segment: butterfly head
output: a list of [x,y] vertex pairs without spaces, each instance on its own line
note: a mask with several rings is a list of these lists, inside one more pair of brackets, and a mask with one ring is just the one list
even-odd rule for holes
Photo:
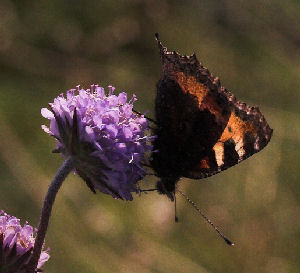
[[158,191],[160,194],[164,194],[172,201],[174,201],[175,189],[176,184],[179,179],[178,177],[162,177],[160,181],[158,181],[156,186]]

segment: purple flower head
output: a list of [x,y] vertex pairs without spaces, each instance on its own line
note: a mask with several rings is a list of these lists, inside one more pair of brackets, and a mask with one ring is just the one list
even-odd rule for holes
[[[35,240],[35,230],[26,222],[23,227],[20,224],[20,220],[13,216],[7,214],[0,210],[0,272],[15,273],[25,273],[26,271],[27,265],[31,257],[34,244]],[[41,272],[40,268],[44,265],[43,264],[50,258],[49,249],[42,252],[40,256],[36,271]]]
[[145,176],[146,172],[143,167],[146,153],[152,149],[151,142],[151,137],[147,136],[148,124],[146,118],[133,112],[133,104],[136,100],[135,95],[127,103],[127,94],[123,92],[118,95],[114,94],[114,87],[110,86],[108,95],[105,94],[104,88],[92,84],[91,89],[84,90],[79,87],[66,92],[66,97],[62,94],[53,101],[50,105],[51,110],[44,108],[41,110],[42,116],[50,120],[50,124],[49,128],[43,125],[44,131],[55,137],[57,146],[55,151],[61,153],[65,157],[72,157],[77,175],[82,177],[93,192],[97,189],[104,193],[109,194],[116,198],[127,200],[132,200],[132,192],[139,192],[137,182]]

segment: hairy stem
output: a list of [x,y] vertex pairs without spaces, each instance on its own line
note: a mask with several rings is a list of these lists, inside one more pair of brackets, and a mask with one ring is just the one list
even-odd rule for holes
[[42,249],[49,221],[51,215],[52,207],[54,203],[56,195],[66,177],[72,170],[74,168],[73,163],[71,158],[68,158],[59,169],[51,183],[48,189],[48,191],[44,200],[42,211],[39,224],[37,235],[36,237],[32,256],[28,266],[28,273],[34,273],[37,267],[38,262]]

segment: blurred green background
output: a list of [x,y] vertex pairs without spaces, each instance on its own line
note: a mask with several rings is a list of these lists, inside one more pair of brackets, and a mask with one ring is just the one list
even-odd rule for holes
[[[159,32],[162,40],[169,50],[176,50],[183,54],[197,53],[198,58],[215,76],[219,76],[223,85],[239,98],[251,105],[258,105],[275,133],[269,145],[261,152],[235,167],[207,179],[196,181],[182,179],[179,186],[237,246],[228,247],[185,200],[178,196],[179,223],[174,223],[174,206],[166,197],[153,193],[136,196],[132,202],[117,201],[104,194],[93,195],[81,180],[72,174],[68,177],[57,197],[45,244],[51,248],[51,258],[45,266],[45,272],[70,272],[83,273],[116,272],[166,273],[187,272],[262,272],[283,273],[300,271],[300,216],[299,192],[300,168],[300,49],[300,2],[296,0],[211,1],[168,1],[164,0],[98,1],[20,1],[0,0],[0,208],[37,227],[42,201],[49,183],[62,161],[60,155],[50,153],[54,146],[54,140],[45,134],[39,126],[48,122],[40,116],[40,109],[60,93],[79,84],[86,88],[93,82],[105,86],[112,83],[120,91],[134,92],[139,98],[136,108],[141,111],[149,109],[149,116],[153,116],[155,85],[160,75],[160,61],[153,33]],[[142,183],[143,188],[150,187],[157,179],[148,176]]]

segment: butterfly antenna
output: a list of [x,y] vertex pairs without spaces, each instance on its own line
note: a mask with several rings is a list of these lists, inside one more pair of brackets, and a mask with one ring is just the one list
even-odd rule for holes
[[179,220],[178,216],[177,215],[177,204],[176,199],[176,195],[174,192],[174,205],[175,215],[174,213],[175,217],[175,222],[178,222]]
[[156,125],[158,125],[158,123],[153,119],[145,115],[140,112],[133,109],[132,110],[133,112],[141,116],[143,115],[145,118]]
[[233,242],[229,240],[226,236],[222,234],[214,224],[204,215],[196,204],[188,197],[181,191],[178,189],[176,190],[194,207],[198,212],[206,221],[208,223],[212,226],[221,238],[229,245],[233,246],[234,244]]
[[159,189],[154,188],[152,189],[146,189],[138,190],[141,192],[147,192],[156,191]]

